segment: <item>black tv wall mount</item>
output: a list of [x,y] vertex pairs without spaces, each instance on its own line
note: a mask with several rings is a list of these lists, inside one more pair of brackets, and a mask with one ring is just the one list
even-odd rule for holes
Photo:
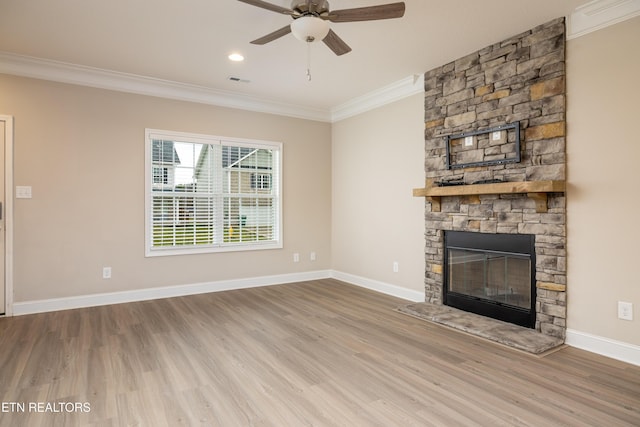
[[511,163],[517,163],[521,161],[520,121],[515,122],[486,129],[445,136],[446,144],[446,169],[452,169]]

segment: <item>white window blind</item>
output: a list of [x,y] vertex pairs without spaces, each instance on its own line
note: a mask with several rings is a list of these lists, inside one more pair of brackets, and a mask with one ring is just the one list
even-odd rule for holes
[[146,256],[241,250],[281,248],[281,197],[280,192],[281,144],[262,141],[252,141],[201,135],[152,130],[146,130]]

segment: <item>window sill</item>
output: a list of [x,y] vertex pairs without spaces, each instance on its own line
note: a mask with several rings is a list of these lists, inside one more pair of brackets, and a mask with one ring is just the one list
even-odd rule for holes
[[149,249],[146,250],[145,257],[171,256],[216,253],[251,251],[277,249],[282,249],[283,247],[282,242],[270,242],[262,244],[256,243],[243,243],[221,246],[197,246],[173,247]]

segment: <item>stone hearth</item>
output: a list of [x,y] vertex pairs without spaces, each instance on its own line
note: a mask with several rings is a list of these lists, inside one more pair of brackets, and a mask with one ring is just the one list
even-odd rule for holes
[[447,306],[428,303],[416,303],[398,307],[397,311],[417,318],[465,332],[501,344],[536,355],[542,355],[548,351],[556,349],[563,344],[563,339],[543,334],[530,329],[471,313]]

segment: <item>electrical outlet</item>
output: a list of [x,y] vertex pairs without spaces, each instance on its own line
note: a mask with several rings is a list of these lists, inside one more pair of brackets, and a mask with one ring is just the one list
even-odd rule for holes
[[300,257],[299,253],[294,253],[293,256],[293,262],[296,263],[300,261]]
[[396,261],[394,261],[393,264],[393,271],[394,273],[398,273],[399,269],[399,263]]
[[619,301],[618,304],[618,318],[624,320],[629,320],[629,321],[633,320],[633,304],[630,302],[625,302]]
[[15,195],[16,199],[31,199],[32,197],[32,187],[30,186],[16,186]]
[[316,252],[313,252],[313,250],[310,254],[310,261],[316,261]]
[[112,270],[111,267],[103,267],[102,278],[105,279],[110,279],[112,274]]

